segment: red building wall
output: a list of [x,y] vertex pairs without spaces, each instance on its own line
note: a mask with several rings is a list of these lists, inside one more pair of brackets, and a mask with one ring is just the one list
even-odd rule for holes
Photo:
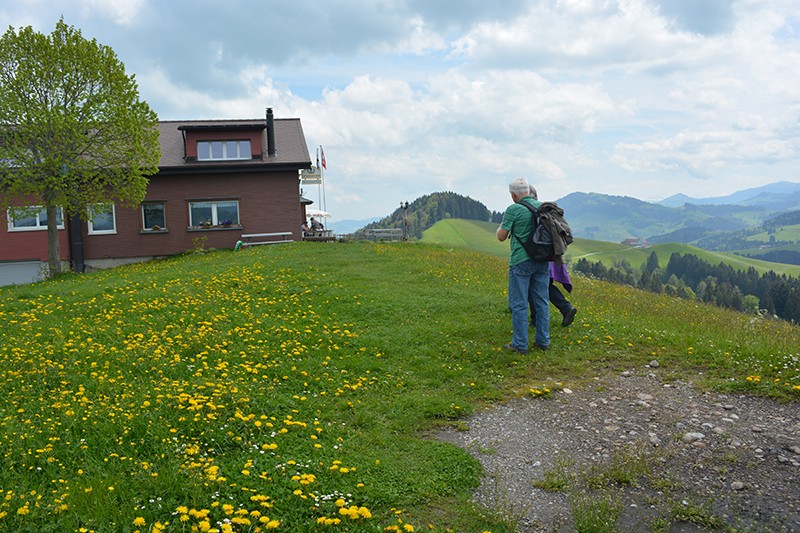
[[[116,206],[116,234],[89,235],[87,225],[83,223],[84,253],[86,260],[97,259],[162,256],[182,253],[193,248],[195,239],[205,237],[205,248],[233,248],[243,233],[266,233],[291,231],[295,240],[300,240],[299,222],[301,215],[298,175],[296,169],[282,172],[258,172],[227,174],[178,175],[158,174],[151,179],[145,201],[161,201],[165,203],[167,232],[143,232],[141,206],[134,209]],[[189,202],[204,200],[239,200],[240,227],[203,229],[189,229]]]
[[[0,261],[29,261],[33,260],[48,261],[48,241],[46,229],[21,231],[8,231],[7,211],[0,211]],[[68,257],[69,251],[68,232],[64,230],[58,230],[61,256],[65,261]],[[30,205],[34,205],[38,202],[32,201]]]

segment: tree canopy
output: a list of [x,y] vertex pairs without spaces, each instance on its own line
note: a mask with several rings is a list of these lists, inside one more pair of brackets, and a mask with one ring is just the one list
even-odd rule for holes
[[10,26],[0,40],[0,209],[19,204],[21,198],[25,203],[38,202],[47,209],[50,271],[53,275],[61,271],[56,222],[57,208],[62,207],[68,216],[87,217],[87,207],[116,201],[133,207],[144,199],[149,176],[157,172],[160,155],[157,114],[139,97],[135,76],[126,74],[124,66],[111,48],[84,38],[79,30],[67,25],[61,18],[50,36],[35,32],[30,26],[16,30]]

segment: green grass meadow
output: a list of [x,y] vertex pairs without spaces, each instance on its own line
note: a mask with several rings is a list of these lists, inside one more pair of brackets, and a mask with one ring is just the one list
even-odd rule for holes
[[538,396],[543,388],[588,386],[596,375],[623,370],[643,371],[656,358],[666,378],[691,379],[707,387],[767,395],[791,402],[800,398],[800,328],[781,321],[757,318],[576,276],[572,302],[581,310],[571,328],[561,328],[559,316],[552,316],[552,350],[523,356],[500,351],[512,334],[506,299],[507,265],[505,258],[456,246],[413,243],[294,243],[194,254],[22,286],[0,288],[0,448],[4,464],[0,472],[0,529],[14,532],[254,531],[516,531],[510,519],[471,504],[471,491],[480,482],[481,466],[465,451],[434,439],[434,431],[490,404],[519,395]]

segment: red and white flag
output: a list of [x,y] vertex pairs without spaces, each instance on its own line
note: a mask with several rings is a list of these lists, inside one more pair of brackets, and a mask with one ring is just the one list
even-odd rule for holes
[[322,147],[323,146],[320,146],[321,162],[323,168],[326,169],[327,169],[326,161],[324,151]]

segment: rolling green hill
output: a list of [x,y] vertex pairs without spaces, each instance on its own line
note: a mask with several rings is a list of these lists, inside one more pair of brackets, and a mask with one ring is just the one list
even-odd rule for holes
[[[745,270],[752,266],[760,273],[771,271],[792,276],[800,276],[800,266],[783,264],[757,260],[726,253],[708,251],[688,245],[673,243],[658,244],[644,249],[627,247],[620,244],[586,239],[578,239],[569,247],[566,258],[569,263],[584,258],[593,261],[599,261],[609,267],[621,261],[626,261],[636,268],[644,264],[653,251],[658,256],[660,265],[665,267],[673,253],[692,254],[712,264],[725,263],[737,269]],[[494,235],[498,225],[494,223],[454,219],[446,219],[440,221],[423,233],[421,242],[463,247],[500,257],[507,257],[509,242],[499,242]]]
[[774,232],[770,233],[766,230],[760,233],[751,235],[745,238],[747,241],[770,242],[770,238],[773,234],[776,241],[796,242],[800,241],[800,224],[793,224],[795,225],[783,226],[775,228]]
[[[691,234],[689,242],[709,234],[742,230],[748,227],[762,223],[772,212],[760,206],[720,205],[706,206],[687,204],[680,207],[667,207],[624,196],[613,196],[595,193],[572,193],[558,200],[558,205],[563,208],[575,235],[592,239],[619,242],[627,238],[646,238],[650,240],[682,240]],[[681,233],[680,238],[657,239],[661,236],[670,236]]]

